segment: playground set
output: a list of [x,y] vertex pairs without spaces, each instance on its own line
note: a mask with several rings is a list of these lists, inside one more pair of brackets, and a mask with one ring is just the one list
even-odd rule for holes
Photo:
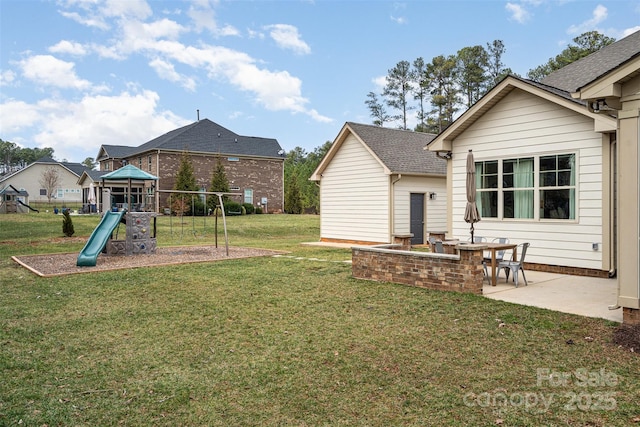
[[[155,253],[157,248],[156,231],[157,212],[140,212],[130,211],[126,208],[116,209],[103,209],[102,219],[92,233],[84,247],[78,255],[76,265],[81,267],[90,266],[96,266],[98,254],[103,253],[110,256],[130,256]],[[127,166],[103,176],[102,180],[126,180],[128,184],[127,200],[130,200],[132,181],[140,181],[157,180],[158,178],[128,164]],[[204,196],[213,195],[218,196],[219,206],[223,205],[222,197],[226,195],[236,195],[232,193],[180,191],[165,191],[165,192]],[[221,208],[224,227],[226,254],[229,255],[225,210]],[[118,240],[119,226],[122,222],[126,225],[125,238]],[[217,247],[217,218],[216,216],[215,246]]]

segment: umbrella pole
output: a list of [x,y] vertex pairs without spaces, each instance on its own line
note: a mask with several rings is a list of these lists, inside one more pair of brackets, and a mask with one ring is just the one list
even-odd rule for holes
[[470,228],[471,239],[471,243],[475,243],[474,236],[474,225],[472,221]]

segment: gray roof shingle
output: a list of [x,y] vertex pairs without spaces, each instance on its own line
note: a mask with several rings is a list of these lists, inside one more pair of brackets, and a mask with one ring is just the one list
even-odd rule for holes
[[569,92],[576,92],[581,88],[596,80],[603,75],[619,67],[640,54],[640,31],[638,31],[601,49],[577,61],[571,63],[545,77],[542,81],[543,84]]
[[425,146],[435,138],[433,134],[386,128],[377,126],[346,122],[350,129],[367,145],[392,173],[408,173],[446,175],[447,163],[433,152],[424,150]]
[[207,119],[203,119],[169,132],[132,149],[125,156],[131,156],[151,150],[171,150],[219,154],[224,155],[251,156],[275,158],[285,158],[284,152],[276,139],[244,136],[239,135]]

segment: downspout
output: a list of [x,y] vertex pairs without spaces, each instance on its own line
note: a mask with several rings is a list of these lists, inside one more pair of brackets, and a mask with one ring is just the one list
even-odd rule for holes
[[617,255],[618,251],[617,242],[617,198],[617,136],[610,144],[610,173],[612,178],[611,181],[611,193],[609,207],[610,212],[609,215],[613,223],[610,232],[610,252],[611,268],[608,274],[609,278],[615,278],[617,275]]
[[393,234],[395,234],[395,184],[402,179],[402,174],[398,174],[397,179],[391,181],[390,196],[390,200],[389,207],[390,205],[389,226],[390,233],[388,239],[389,243],[393,243]]

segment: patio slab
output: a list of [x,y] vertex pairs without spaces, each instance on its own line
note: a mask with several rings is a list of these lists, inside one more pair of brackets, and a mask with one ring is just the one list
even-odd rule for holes
[[602,318],[622,323],[622,308],[617,308],[611,311],[610,306],[616,306],[617,298],[617,279],[609,279],[575,276],[525,270],[528,281],[528,286],[524,286],[524,280],[520,276],[518,289],[510,279],[509,283],[505,283],[504,274],[500,276],[497,286],[493,287],[485,283],[482,294],[491,299],[504,301],[590,317]]
[[[483,289],[483,295],[489,298],[518,304],[531,306],[589,317],[601,318],[622,323],[622,308],[617,308],[611,311],[608,307],[617,305],[617,279],[607,279],[567,275],[525,270],[528,281],[528,286],[524,286],[524,281],[519,277],[519,287],[515,289],[513,282],[505,283],[504,274],[501,275],[495,287],[489,285],[485,282]],[[356,246],[367,246],[344,243],[321,242],[307,242],[302,244],[308,245],[341,248],[350,248]]]

